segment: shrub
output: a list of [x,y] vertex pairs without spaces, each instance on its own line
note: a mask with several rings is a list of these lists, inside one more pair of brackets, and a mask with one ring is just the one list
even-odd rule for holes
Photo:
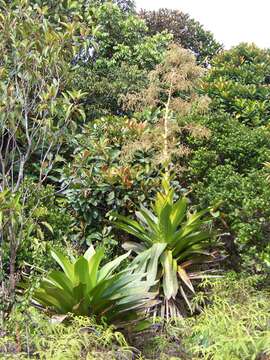
[[203,87],[204,91],[209,97],[213,99],[212,108],[215,110],[223,110],[231,115],[239,121],[249,126],[256,127],[269,122],[270,109],[268,100],[270,88],[269,87],[270,55],[269,50],[260,49],[255,45],[241,44],[229,50],[223,52],[214,58],[211,69],[207,75]]
[[139,263],[141,267],[146,269],[148,278],[154,280],[157,278],[160,283],[158,289],[159,295],[163,302],[161,313],[168,318],[180,316],[181,310],[181,305],[177,301],[181,295],[191,311],[190,303],[186,291],[193,293],[195,292],[191,280],[205,276],[197,272],[189,273],[188,270],[192,265],[205,262],[210,262],[214,259],[214,255],[205,250],[210,248],[210,234],[206,227],[210,220],[204,217],[205,214],[210,212],[210,208],[197,212],[188,212],[187,207],[187,199],[184,197],[174,201],[175,195],[174,189],[170,185],[167,176],[165,176],[162,183],[163,191],[157,193],[154,204],[152,206],[152,211],[142,206],[136,213],[137,221],[127,217],[115,213],[111,214],[117,219],[113,222],[118,228],[132,235],[141,242],[136,242],[128,241],[122,245],[127,250],[131,250],[138,254],[134,261]]
[[229,165],[223,165],[210,170],[204,181],[198,184],[195,189],[196,195],[204,206],[210,203],[220,202],[220,209],[223,213],[223,220],[234,236],[237,248],[245,261],[245,265],[256,270],[260,270],[259,261],[261,253],[268,243],[268,229],[270,217],[269,209],[270,207],[269,199],[270,193],[270,187],[262,172],[254,171],[245,176],[238,173]]
[[154,194],[154,189],[159,185],[159,167],[152,163],[153,152],[151,149],[138,151],[132,158],[128,157],[123,149],[126,142],[137,142],[145,128],[144,122],[118,117],[106,117],[95,121],[85,126],[81,134],[73,138],[73,145],[76,150],[72,161],[62,171],[62,183],[63,193],[67,201],[67,207],[76,220],[76,226],[78,230],[78,239],[77,243],[90,245],[95,244],[102,244],[105,248],[108,256],[117,251],[117,242],[110,223],[106,217],[111,210],[117,210],[126,214],[131,213],[140,202],[144,203],[147,198],[151,198]]
[[74,84],[77,89],[80,89],[87,94],[85,101],[85,110],[87,115],[87,119],[95,119],[102,116],[123,114],[123,109],[121,97],[130,92],[136,91],[146,85],[147,74],[151,70],[160,62],[163,57],[171,38],[170,34],[160,33],[150,37],[147,33],[146,23],[137,16],[129,12],[124,12],[116,5],[110,2],[105,2],[99,6],[89,3],[87,11],[87,23],[91,22],[91,26],[94,30],[90,37],[90,41],[85,42],[85,46],[79,54],[73,59],[78,66],[74,75]]
[[[33,290],[32,299],[49,311],[59,314],[65,314],[72,313],[76,315],[89,316],[95,316],[99,322],[104,318],[106,322],[122,324],[128,321],[137,319],[137,313],[149,306],[150,302],[155,296],[148,291],[154,282],[149,280],[144,280],[145,276],[144,272],[139,272],[133,267],[128,267],[121,271],[115,272],[121,263],[130,253],[121,256],[101,267],[100,264],[104,256],[104,250],[101,248],[96,251],[91,246],[84,255],[70,261],[60,252],[55,250],[51,252],[52,256],[61,267],[63,271],[51,271],[48,276],[43,278],[38,288]],[[23,282],[19,285],[23,288],[29,288],[29,284]]]
[[269,129],[265,127],[252,128],[224,114],[220,114],[196,117],[192,119],[206,127],[211,135],[206,139],[195,138],[189,133],[182,132],[181,139],[190,149],[190,154],[185,160],[185,164],[188,169],[184,175],[184,180],[192,189],[193,200],[199,203],[202,208],[221,201],[220,208],[223,214],[221,218],[216,224],[225,234],[223,238],[232,259],[231,265],[239,266],[239,253],[242,257],[242,264],[253,270],[261,270],[261,254],[268,243],[269,205],[269,197],[270,185],[267,179],[267,171],[264,167],[264,163],[269,156],[270,145]]

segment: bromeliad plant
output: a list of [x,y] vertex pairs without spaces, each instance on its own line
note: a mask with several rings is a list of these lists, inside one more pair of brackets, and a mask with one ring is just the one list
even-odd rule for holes
[[[148,291],[154,284],[147,279],[142,271],[136,271],[135,266],[129,266],[120,271],[116,271],[124,259],[128,258],[129,252],[104,265],[105,266],[99,266],[104,256],[104,249],[100,248],[96,252],[92,246],[83,255],[71,261],[61,253],[55,250],[51,251],[52,256],[62,269],[62,271],[53,271],[41,281],[40,286],[33,293],[32,298],[35,304],[43,307],[48,311],[58,315],[71,313],[82,316],[95,316],[97,321],[100,321],[102,317],[107,323],[112,323],[119,326],[131,321],[135,321],[139,319],[138,314],[144,309],[156,303],[154,299],[155,294]],[[22,283],[20,287],[28,288],[30,284]]]
[[158,280],[160,297],[164,299],[160,314],[169,317],[181,316],[182,298],[191,311],[191,305],[189,299],[189,294],[195,292],[191,279],[197,279],[205,276],[203,272],[188,272],[188,268],[195,264],[199,264],[204,262],[213,260],[214,254],[207,251],[210,244],[209,218],[210,208],[197,212],[190,213],[187,208],[187,198],[183,197],[175,201],[175,191],[170,185],[169,177],[166,175],[162,182],[162,191],[157,193],[156,198],[151,210],[141,206],[140,210],[136,212],[137,221],[113,212],[113,216],[117,219],[113,222],[118,228],[134,236],[141,241],[138,242],[128,241],[123,244],[123,247],[138,254],[133,263],[141,264],[147,273],[147,278],[152,280]]

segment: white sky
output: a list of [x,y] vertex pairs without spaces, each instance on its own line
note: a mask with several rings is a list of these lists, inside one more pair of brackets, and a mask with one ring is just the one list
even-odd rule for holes
[[236,45],[241,42],[253,42],[262,47],[270,47],[270,0],[181,0],[136,0],[137,8],[156,9],[163,7],[180,10],[187,13],[196,20],[200,22],[205,28],[213,33],[216,39],[224,44],[226,48]]

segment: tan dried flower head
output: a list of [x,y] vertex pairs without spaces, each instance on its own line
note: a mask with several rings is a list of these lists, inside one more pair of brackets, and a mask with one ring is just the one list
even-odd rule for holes
[[207,96],[197,96],[196,100],[195,107],[196,112],[200,114],[204,114],[208,112],[210,103],[211,103],[211,99]]
[[181,115],[180,114],[184,116],[189,114],[191,112],[193,104],[192,102],[184,100],[179,97],[177,98],[172,98],[170,104],[170,110],[179,115]]
[[[182,103],[187,102],[193,102],[195,94],[194,90],[204,72],[204,69],[197,65],[195,58],[190,51],[182,48],[174,44],[170,46],[162,63],[156,66],[154,70],[149,73],[148,78],[148,86],[137,93],[131,93],[123,97],[122,99],[125,109],[140,111],[147,107],[151,108],[164,105],[170,92],[173,101],[175,100],[170,109],[175,110],[184,109],[184,115],[187,111],[187,106]],[[176,107],[174,103],[182,101],[181,106]]]
[[190,123],[182,128],[182,130],[186,130],[187,131],[194,137],[200,139],[209,139],[211,136],[211,132],[209,129],[202,125],[194,123]]
[[[137,93],[128,94],[125,98],[125,102],[126,108],[138,111],[141,111],[146,108],[160,108],[162,117],[159,123],[154,126],[146,126],[142,131],[140,137],[135,141],[129,142],[122,148],[122,157],[123,161],[131,159],[137,150],[142,150],[155,149],[156,157],[152,160],[157,163],[168,164],[173,155],[177,155],[181,157],[188,156],[191,152],[186,146],[180,145],[177,134],[181,131],[176,121],[174,121],[175,116],[185,116],[194,112],[201,113],[207,110],[209,102],[208,98],[199,96],[195,89],[199,82],[204,72],[204,70],[196,64],[195,58],[191,52],[173,44],[168,50],[163,62],[157,66],[148,76],[148,86]],[[210,136],[208,130],[199,126],[192,126],[187,130],[199,137],[205,137]]]

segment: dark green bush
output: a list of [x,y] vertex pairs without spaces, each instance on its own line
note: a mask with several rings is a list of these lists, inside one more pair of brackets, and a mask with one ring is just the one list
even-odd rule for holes
[[196,197],[201,200],[202,205],[220,202],[220,209],[223,213],[223,219],[226,224],[233,235],[239,251],[246,260],[250,259],[245,265],[253,265],[260,259],[260,254],[268,244],[270,217],[270,186],[263,171],[254,171],[245,176],[235,172],[231,165],[219,166],[210,170],[203,181],[195,186]]
[[269,129],[265,127],[252,128],[243,124],[225,114],[220,113],[202,117],[193,118],[197,123],[207,127],[211,134],[207,139],[198,139],[189,134],[182,134],[181,139],[191,148],[191,154],[186,160],[186,165],[188,169],[185,173],[185,180],[193,190],[194,201],[199,203],[204,207],[221,202],[220,209],[223,214],[222,221],[219,225],[222,232],[230,234],[230,239],[234,241],[237,246],[232,246],[230,251],[234,252],[238,250],[244,260],[243,264],[255,266],[256,261],[260,259],[268,242],[269,206],[270,183],[267,179],[264,163],[270,156],[270,142]]
[[110,2],[106,2],[99,6],[90,6],[87,19],[95,30],[92,36],[92,44],[90,44],[94,52],[93,56],[82,55],[77,57],[75,63],[79,65],[74,73],[74,86],[86,93],[85,102],[85,110],[87,115],[87,119],[94,119],[104,115],[119,114],[123,113],[122,97],[128,93],[137,91],[144,86],[145,86],[148,72],[154,68],[162,59],[171,39],[170,34],[158,34],[151,36],[147,34],[147,27],[144,21],[134,14],[124,12],[116,5]]
[[72,162],[64,168],[62,176],[63,186],[66,190],[64,192],[70,212],[76,217],[79,229],[81,242],[89,244],[101,241],[109,253],[117,243],[111,231],[111,225],[106,215],[113,210],[128,214],[136,209],[136,207],[152,198],[159,183],[160,168],[152,163],[151,156],[154,150],[136,152],[135,156],[130,159],[124,156],[121,151],[125,143],[132,140],[136,141],[143,130],[142,123],[119,117],[106,117],[85,126],[82,133],[73,139],[73,145],[76,150]]
[[240,44],[240,45],[222,53],[214,58],[211,69],[207,75],[203,87],[205,93],[213,100],[212,107],[215,110],[223,110],[232,115],[241,122],[250,126],[258,126],[269,123],[270,111],[269,100],[270,90],[269,82],[270,68],[270,54],[269,50],[260,49],[254,45]]

